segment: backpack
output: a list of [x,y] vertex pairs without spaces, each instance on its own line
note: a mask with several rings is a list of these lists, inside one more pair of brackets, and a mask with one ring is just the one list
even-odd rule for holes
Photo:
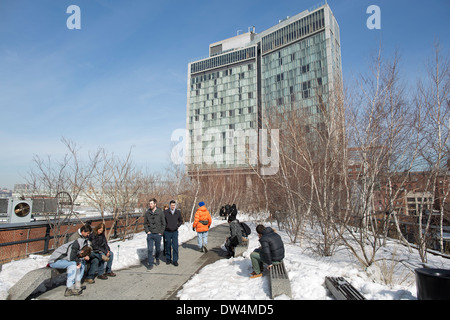
[[242,236],[244,237],[248,237],[251,233],[251,230],[249,226],[246,223],[240,222],[240,225],[242,229],[242,234],[243,232]]

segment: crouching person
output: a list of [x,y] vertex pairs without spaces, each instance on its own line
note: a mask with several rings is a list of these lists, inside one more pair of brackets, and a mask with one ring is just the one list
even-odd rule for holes
[[241,226],[240,225],[239,220],[237,220],[235,215],[231,216],[231,214],[228,218],[228,222],[230,226],[230,237],[227,238],[225,243],[225,247],[227,250],[227,258],[230,258],[235,256],[235,247],[242,244],[244,239],[244,235],[243,235]]
[[67,243],[57,248],[50,256],[48,266],[55,269],[67,269],[67,276],[65,296],[78,295],[82,294],[81,281],[84,274],[86,260],[87,262],[91,253],[91,247],[85,246],[81,248],[80,241],[76,240]]
[[263,263],[267,264],[269,269],[274,265],[281,263],[284,257],[285,253],[284,245],[280,236],[273,229],[269,227],[265,227],[262,225],[258,225],[256,229],[261,247],[256,249],[250,255],[251,260],[253,269],[254,270],[251,274],[250,278],[257,278],[262,276],[263,267]]

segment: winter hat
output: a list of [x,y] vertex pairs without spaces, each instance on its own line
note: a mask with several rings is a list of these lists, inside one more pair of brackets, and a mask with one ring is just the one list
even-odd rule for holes
[[205,203],[203,201],[199,203],[200,208],[201,207],[205,205]]

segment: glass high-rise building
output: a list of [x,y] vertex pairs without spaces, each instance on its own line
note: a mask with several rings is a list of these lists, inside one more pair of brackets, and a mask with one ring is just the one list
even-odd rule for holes
[[265,118],[272,107],[282,112],[302,109],[308,116],[308,126],[315,126],[321,123],[318,95],[327,95],[331,89],[334,81],[341,78],[341,61],[339,27],[327,3],[313,10],[306,10],[292,17],[288,17],[269,29],[257,34],[254,27],[249,28],[248,32],[211,44],[209,48],[209,57],[188,63],[187,114],[187,130],[188,134],[186,164],[189,173],[214,174],[237,170],[250,173],[258,169],[258,139],[266,124]]

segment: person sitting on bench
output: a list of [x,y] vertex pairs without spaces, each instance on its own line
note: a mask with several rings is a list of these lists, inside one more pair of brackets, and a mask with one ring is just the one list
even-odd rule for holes
[[67,243],[57,248],[51,255],[49,259],[48,266],[55,269],[67,269],[67,276],[65,296],[78,295],[82,294],[81,282],[84,272],[85,266],[85,262],[88,261],[92,249],[87,244],[83,247],[80,245],[84,239],[81,238]]
[[280,236],[270,227],[265,227],[262,225],[258,225],[256,229],[261,247],[256,249],[250,255],[251,260],[253,269],[254,270],[251,274],[250,278],[254,279],[262,276],[263,263],[267,264],[269,269],[274,265],[281,263],[285,255],[285,251],[283,242]]

